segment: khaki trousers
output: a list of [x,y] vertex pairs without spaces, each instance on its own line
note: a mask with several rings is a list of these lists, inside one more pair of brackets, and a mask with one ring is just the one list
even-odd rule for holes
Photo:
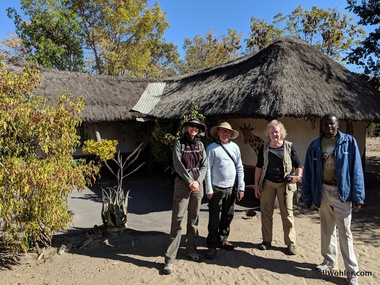
[[[321,232],[321,253],[324,258],[323,263],[334,267],[338,265],[338,247],[337,240],[339,240],[339,244],[346,271],[348,275],[353,274],[359,271],[358,262],[354,251],[353,236],[351,231],[352,203],[350,202],[341,202],[338,196],[338,191],[336,187],[323,184],[322,187],[322,194],[321,205],[319,209]],[[337,239],[337,229],[339,234]]]
[[296,236],[294,223],[293,208],[293,195],[294,193],[290,191],[286,191],[286,182],[280,183],[276,183],[268,180],[264,180],[263,186],[260,199],[261,213],[262,233],[262,237],[264,242],[272,242],[273,236],[273,224],[274,204],[276,196],[278,200],[284,234],[284,241],[287,246],[292,244],[296,244]]
[[194,253],[197,247],[196,242],[199,235],[198,231],[199,217],[201,202],[204,192],[202,183],[199,186],[200,191],[196,192],[192,192],[188,186],[187,183],[178,177],[176,176],[175,181],[173,197],[172,222],[171,221],[170,237],[166,253],[165,254],[165,263],[174,263],[180,245],[181,239],[182,228],[181,224],[187,212],[186,251],[189,253]]

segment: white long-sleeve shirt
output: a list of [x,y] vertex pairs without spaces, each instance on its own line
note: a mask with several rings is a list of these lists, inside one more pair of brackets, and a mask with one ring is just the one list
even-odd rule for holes
[[231,141],[227,144],[222,144],[225,148],[230,154],[236,163],[236,166],[229,156],[222,147],[221,145],[215,142],[211,143],[207,148],[206,151],[208,158],[208,164],[206,176],[205,180],[206,188],[206,194],[210,194],[213,193],[212,185],[217,186],[223,188],[227,188],[233,186],[235,182],[236,173],[238,173],[238,190],[245,191],[244,172],[240,150],[237,144]]

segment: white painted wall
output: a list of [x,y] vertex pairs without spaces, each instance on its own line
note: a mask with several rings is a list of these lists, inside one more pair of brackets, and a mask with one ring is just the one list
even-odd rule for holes
[[[320,120],[315,121],[315,127],[310,120],[290,118],[282,118],[278,120],[284,124],[287,131],[287,135],[286,140],[291,141],[294,145],[301,161],[303,164],[307,149],[310,143],[320,135]],[[253,129],[252,133],[260,137],[265,141],[269,140],[264,134],[268,121],[264,119],[231,119],[227,120],[231,125],[233,129],[238,130],[240,134],[238,138],[234,140],[239,146],[241,151],[243,163],[246,166],[255,166],[257,161],[256,155],[250,145],[244,143],[244,137],[239,127],[250,124]],[[357,141],[361,154],[363,155],[365,147],[366,129],[366,122],[353,122],[354,135]],[[341,121],[339,130],[346,133],[346,123]],[[220,120],[219,123],[223,121],[224,120]]]

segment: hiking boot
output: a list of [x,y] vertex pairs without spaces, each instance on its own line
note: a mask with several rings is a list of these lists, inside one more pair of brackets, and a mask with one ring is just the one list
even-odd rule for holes
[[234,250],[235,246],[231,243],[229,241],[225,241],[221,243],[220,248],[227,250]]
[[206,253],[206,259],[210,259],[210,260],[214,259],[217,253],[217,252],[216,248],[209,248],[207,252]]
[[271,243],[270,242],[266,242],[264,241],[259,245],[259,249],[262,250],[267,250],[271,247]]
[[290,244],[287,249],[287,254],[290,255],[296,255],[296,249],[294,244]]

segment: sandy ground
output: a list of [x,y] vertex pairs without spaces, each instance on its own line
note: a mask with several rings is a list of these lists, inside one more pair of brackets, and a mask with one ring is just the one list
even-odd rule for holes
[[[274,217],[274,234],[273,249],[266,251],[259,250],[258,245],[261,241],[260,213],[255,199],[249,197],[238,206],[232,225],[230,240],[238,246],[235,251],[220,250],[214,260],[203,259],[197,263],[185,257],[183,243],[179,251],[172,275],[162,275],[163,257],[168,239],[171,209],[171,185],[154,178],[144,183],[140,181],[130,181],[132,198],[129,206],[128,227],[125,231],[117,233],[108,233],[103,230],[96,235],[89,231],[95,225],[101,225],[100,212],[101,201],[98,191],[94,188],[81,193],[73,193],[69,206],[76,209],[73,226],[68,231],[55,236],[53,246],[45,251],[43,257],[37,260],[37,253],[29,253],[22,256],[16,261],[2,262],[0,268],[1,284],[92,284],[240,284],[345,284],[345,276],[318,276],[314,270],[315,265],[321,262],[320,247],[319,218],[316,211],[306,211],[300,206],[295,209],[295,220],[297,235],[297,256],[286,256],[279,212],[276,210]],[[359,261],[361,273],[366,276],[360,277],[360,284],[380,284],[380,270],[377,259],[380,255],[380,209],[378,205],[380,190],[380,139],[369,139],[367,143],[366,185],[367,191],[366,204],[359,213],[354,213],[352,225],[356,254]],[[202,204],[200,227],[199,251],[203,258],[206,251],[207,219],[207,201]],[[244,219],[248,209],[257,209],[257,216],[251,219]],[[63,243],[68,249],[59,255],[59,249]],[[344,270],[343,263],[340,257],[340,273]],[[144,187],[145,191],[136,190]],[[152,188],[147,192],[146,187]]]

